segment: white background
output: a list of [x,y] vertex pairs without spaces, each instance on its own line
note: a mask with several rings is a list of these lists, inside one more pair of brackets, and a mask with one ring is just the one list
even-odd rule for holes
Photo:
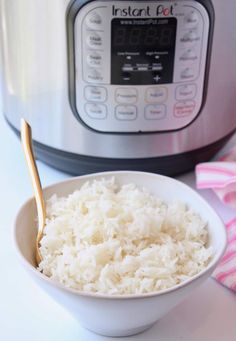
[[[27,275],[17,258],[12,239],[12,231],[14,219],[19,208],[26,199],[33,194],[20,143],[18,139],[6,124],[2,114],[1,97],[0,98],[0,341],[36,341],[40,340],[49,341],[75,340],[90,341],[104,341],[113,339],[96,335],[84,329],[61,307],[37,287]],[[210,278],[187,299],[157,323],[154,327],[142,334],[130,338],[127,340],[152,341],[236,341],[236,295],[220,285]],[[226,222],[236,215],[236,211],[223,206],[211,191],[201,191],[202,195],[213,205]],[[40,175],[44,186],[65,178],[69,176],[50,168],[38,161]],[[194,187],[194,173],[189,173],[179,178]],[[236,145],[236,135],[231,141],[227,148],[231,145]],[[124,339],[116,338],[117,341]]]

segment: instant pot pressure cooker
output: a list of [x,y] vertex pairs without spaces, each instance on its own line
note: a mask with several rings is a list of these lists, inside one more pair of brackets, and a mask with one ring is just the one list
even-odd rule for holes
[[218,151],[234,132],[236,127],[236,19],[236,1],[232,0],[121,1],[43,0],[0,0],[0,5],[3,99],[4,114],[10,126],[19,133],[21,116],[25,118],[32,126],[36,153],[38,158],[64,171],[79,174],[105,170],[132,169],[163,173],[172,175],[191,169],[198,162],[208,160]]

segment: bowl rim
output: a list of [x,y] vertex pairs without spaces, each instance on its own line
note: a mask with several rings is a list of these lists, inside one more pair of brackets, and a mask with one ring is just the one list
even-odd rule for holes
[[187,189],[201,201],[210,212],[218,219],[224,238],[221,249],[217,251],[213,258],[210,262],[207,267],[192,277],[181,283],[166,289],[161,290],[148,293],[120,294],[107,294],[96,292],[89,292],[77,290],[66,286],[56,281],[45,275],[27,261],[21,252],[18,245],[17,238],[17,223],[21,215],[25,208],[29,203],[34,201],[34,196],[31,197],[24,202],[20,207],[14,220],[13,231],[13,243],[14,243],[16,252],[21,262],[29,272],[32,272],[40,279],[47,282],[50,286],[54,286],[57,288],[75,295],[99,299],[117,300],[150,298],[167,294],[175,291],[189,285],[191,283],[202,277],[208,272],[213,272],[226,249],[227,245],[227,235],[225,225],[222,219],[218,214],[202,196],[194,189],[179,180],[163,175],[153,173],[127,170],[128,171],[123,170],[121,171],[111,171],[95,173],[72,177],[50,184],[49,186],[43,187],[43,192],[50,190],[54,187],[62,184],[69,183],[82,179],[92,179],[97,177],[114,176],[117,174],[134,174],[151,177],[150,176],[161,179],[165,179],[183,187],[183,189]]

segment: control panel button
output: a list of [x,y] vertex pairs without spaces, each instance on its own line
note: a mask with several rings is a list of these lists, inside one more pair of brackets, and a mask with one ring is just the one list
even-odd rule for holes
[[115,93],[115,98],[118,103],[131,104],[136,102],[137,100],[138,95],[137,94],[137,90],[133,88],[118,88]]
[[91,48],[102,48],[103,44],[103,41],[102,36],[95,32],[89,32],[88,36],[87,37],[87,45]]
[[188,67],[184,69],[183,70],[180,75],[181,79],[182,80],[186,80],[193,79],[195,76],[195,72],[193,68],[189,67]]
[[148,120],[158,120],[163,119],[166,115],[166,106],[162,104],[158,104],[160,105],[150,105],[146,106],[145,111],[145,118]]
[[183,44],[184,42],[186,46],[191,46],[197,42],[200,41],[200,37],[195,31],[191,31],[185,34],[184,35],[181,39],[181,41]]
[[175,107],[174,108],[174,116],[182,118],[181,117],[191,116],[194,112],[196,103],[193,101],[192,101],[188,100],[190,101],[185,101],[176,103]]
[[103,81],[103,76],[98,70],[94,69],[93,70],[92,68],[87,70],[86,75],[85,77],[88,82],[92,82],[99,83]]
[[102,24],[102,17],[95,11],[93,11],[89,13],[86,17],[86,23],[89,28],[93,29],[97,29],[101,28]]
[[186,15],[184,21],[186,28],[193,28],[197,26],[199,22],[199,16],[197,12],[193,10],[194,11],[192,11]]
[[85,110],[89,117],[93,118],[94,119],[105,119],[107,115],[107,110],[106,106],[102,104],[92,103],[87,103],[85,106]]
[[180,101],[184,100],[193,99],[196,95],[197,90],[197,86],[194,84],[185,84],[187,85],[178,86],[176,89],[176,99]]
[[146,91],[146,101],[149,103],[158,103],[165,102],[167,99],[167,88],[163,87],[151,87],[153,88],[148,88]]
[[87,56],[87,62],[89,66],[94,67],[101,67],[102,63],[102,58],[101,54],[100,54],[96,52],[89,52]]
[[198,57],[195,49],[188,49],[188,50],[184,52],[180,58],[180,60],[185,62],[186,61],[194,61],[198,59]]
[[91,101],[100,102],[104,102],[107,98],[107,92],[105,88],[101,87],[88,86],[85,88],[85,92],[84,92],[86,100]]
[[115,115],[118,120],[124,120],[128,121],[131,120],[135,120],[137,117],[137,108],[134,106],[130,106],[120,105],[118,106],[117,106],[115,111]]

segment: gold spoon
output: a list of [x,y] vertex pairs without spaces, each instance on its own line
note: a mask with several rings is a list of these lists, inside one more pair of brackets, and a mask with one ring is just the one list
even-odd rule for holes
[[46,211],[45,204],[43,196],[42,188],[40,179],[33,151],[32,142],[32,137],[31,128],[29,124],[23,119],[21,119],[21,140],[23,147],[24,153],[26,160],[31,179],[36,203],[38,218],[38,228],[36,242],[36,258],[37,266],[42,261],[42,257],[39,248],[39,244],[42,238],[45,225],[46,217]]

